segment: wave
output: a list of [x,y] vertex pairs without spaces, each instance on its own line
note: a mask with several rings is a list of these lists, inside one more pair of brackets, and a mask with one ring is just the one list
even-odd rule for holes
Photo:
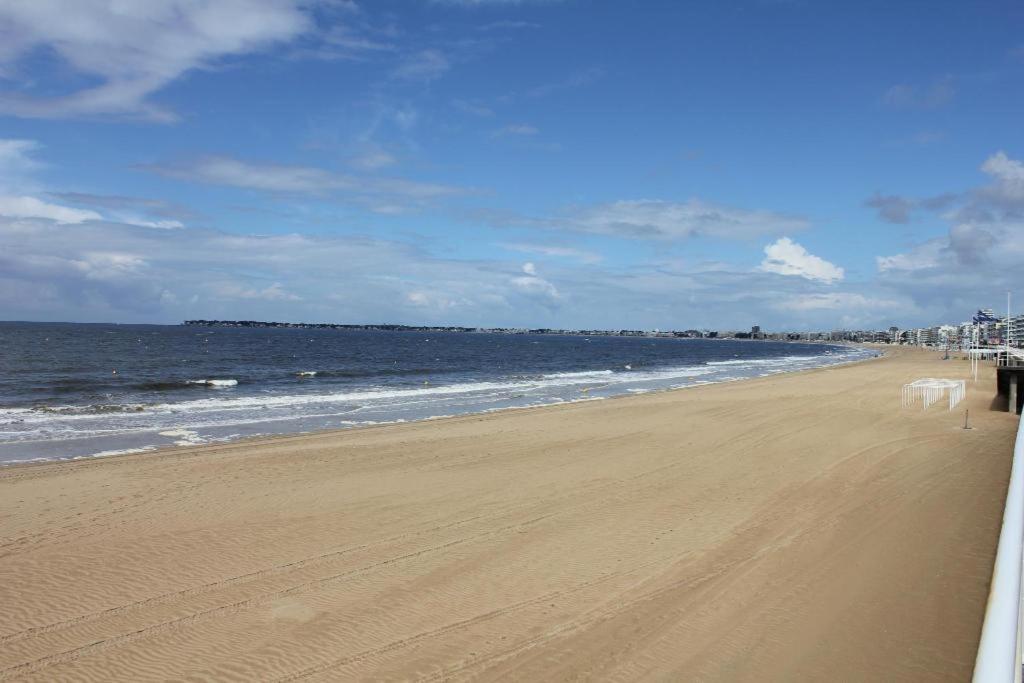
[[[106,450],[94,453],[86,457],[95,458],[110,457],[124,455],[141,453],[156,450],[157,446],[150,445],[147,446],[132,448]],[[71,459],[84,459],[81,457]]]
[[717,361],[711,361],[705,362],[707,366],[747,365],[780,365],[809,360],[820,360],[823,356],[778,356],[780,357],[768,358],[746,359],[736,359]]
[[[603,388],[615,384],[684,379],[706,374],[713,371],[703,367],[684,366],[643,372],[615,373],[610,370],[567,373],[554,373],[535,379],[519,379],[507,381],[482,381],[420,386],[415,388],[397,388],[371,387],[344,392],[235,396],[228,398],[207,398],[145,405],[145,409],[148,415],[163,412],[187,413],[222,411],[238,411],[254,409],[268,409],[320,404],[346,404],[358,406],[396,400],[432,400],[457,396],[475,396],[505,392],[528,392],[565,387],[600,384]],[[59,406],[48,408],[49,412],[70,416],[94,414],[100,411],[94,406]],[[127,406],[121,412],[142,411],[142,407]],[[234,380],[196,380],[200,382],[234,382]],[[104,407],[109,412],[118,412],[114,406]]]
[[187,384],[199,385],[218,388],[231,387],[239,385],[237,379],[201,379],[199,380],[188,380]]
[[[530,377],[510,377],[410,387],[368,386],[347,388],[343,391],[328,391],[326,386],[311,382],[304,385],[318,391],[271,393],[265,389],[251,393],[231,393],[179,401],[142,404],[98,403],[86,406],[37,406],[33,408],[0,409],[0,425],[8,425],[16,431],[0,436],[1,442],[31,435],[38,438],[66,430],[83,432],[95,428],[113,428],[125,432],[152,429],[213,427],[271,421],[363,415],[368,418],[413,411],[422,416],[438,412],[478,412],[488,404],[500,404],[504,407],[525,401],[535,404],[578,400],[583,396],[597,398],[592,392],[611,395],[744,379],[764,370],[775,372],[810,367],[806,360],[817,359],[816,365],[829,365],[858,358],[864,354],[845,354],[826,356],[792,356],[767,359],[712,361],[706,365],[643,369],[629,372],[598,370],[552,373]],[[197,387],[235,386],[238,381],[205,379]],[[748,364],[749,370],[737,366]]]
[[459,371],[452,368],[416,367],[414,368],[385,368],[363,369],[344,369],[317,371],[317,376],[338,378],[357,379],[369,379],[379,377],[389,377],[435,375],[449,374]]
[[98,415],[114,413],[137,413],[145,410],[145,405],[141,404],[91,404],[78,406],[74,405],[60,406],[36,405],[26,411],[39,414],[66,415]]
[[[209,378],[191,379],[170,377],[124,383],[101,378],[64,379],[29,388],[33,392],[38,394],[65,395],[107,394],[127,390],[150,392],[169,392],[193,389],[236,387],[241,381],[233,378]],[[313,378],[370,379],[381,377],[417,376],[450,374],[458,371],[450,368],[417,367],[411,368],[316,370],[301,370],[288,373],[287,377],[304,379]],[[272,382],[279,380],[279,378],[266,378]]]
[[[133,389],[153,392],[168,391],[178,391],[190,389],[202,389],[214,386],[235,386],[239,383],[235,379],[227,380],[206,379],[192,380],[182,379],[180,380],[160,380],[136,383],[129,386]],[[220,382],[231,382],[234,384],[216,384]]]
[[541,376],[545,379],[566,379],[577,378],[606,377],[615,373],[611,370],[595,370],[591,371],[567,372],[545,374]]

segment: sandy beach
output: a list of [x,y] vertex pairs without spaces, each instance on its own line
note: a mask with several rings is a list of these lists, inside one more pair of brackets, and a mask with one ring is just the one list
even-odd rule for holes
[[[426,422],[0,470],[0,680],[526,680],[968,680],[972,669],[993,565],[1017,419],[993,409],[994,379],[989,367],[958,409],[900,410],[900,385],[925,376],[967,378],[966,361],[941,361],[941,353],[896,349],[884,358],[852,365],[664,393]],[[973,430],[961,429],[968,407]]]

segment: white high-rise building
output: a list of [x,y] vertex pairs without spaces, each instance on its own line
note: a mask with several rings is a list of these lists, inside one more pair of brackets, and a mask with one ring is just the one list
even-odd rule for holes
[[968,321],[960,324],[958,328],[959,332],[960,348],[965,350],[970,348],[978,342],[975,338],[975,327],[973,322]]
[[1010,317],[1009,336],[1012,345],[1024,348],[1024,314],[1019,314]]

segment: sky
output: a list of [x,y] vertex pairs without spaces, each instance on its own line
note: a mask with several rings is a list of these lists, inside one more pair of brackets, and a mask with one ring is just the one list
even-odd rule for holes
[[856,2],[793,0],[624,2],[571,0],[150,0],[37,0],[0,3],[0,319],[173,324],[191,318],[620,329],[816,330],[908,327],[965,321],[979,307],[1005,308],[1006,290],[1024,304],[1024,12],[1019,0]]

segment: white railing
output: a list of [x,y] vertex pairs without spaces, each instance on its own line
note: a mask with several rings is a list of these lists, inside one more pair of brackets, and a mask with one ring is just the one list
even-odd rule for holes
[[973,678],[974,683],[1020,683],[1022,673],[1021,624],[1023,551],[1024,547],[1024,420],[1020,421],[1018,430],[997,553]]

